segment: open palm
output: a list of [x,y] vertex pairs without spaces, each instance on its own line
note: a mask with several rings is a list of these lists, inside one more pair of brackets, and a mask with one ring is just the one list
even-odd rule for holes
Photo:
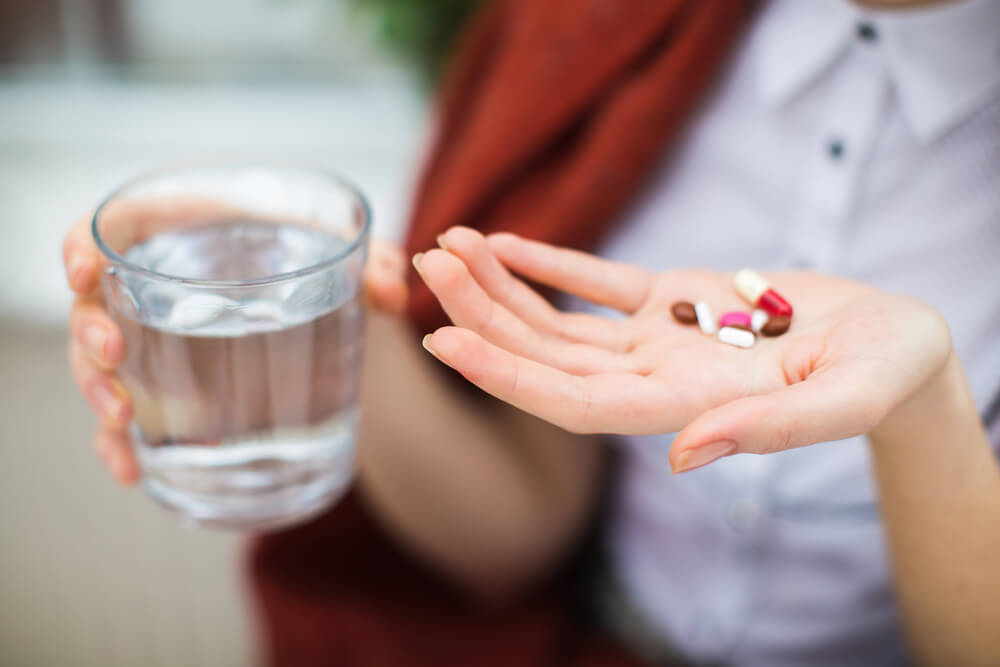
[[[853,281],[807,272],[769,273],[770,282],[796,307],[790,332],[779,338],[761,338],[751,350],[731,347],[701,333],[698,327],[680,325],[671,317],[670,306],[677,301],[707,301],[717,313],[748,308],[731,286],[731,274],[684,269],[660,274],[502,233],[487,238],[468,228],[453,228],[440,238],[441,248],[415,257],[419,272],[456,326],[439,329],[424,342],[437,357],[490,394],[573,432],[634,434],[680,432],[670,455],[675,469],[685,469],[732,452],[763,453],[853,436],[870,430],[942,366],[950,349],[947,327],[934,310],[913,298],[891,295]],[[560,311],[510,272],[622,312],[621,318]],[[714,455],[692,457],[695,448]]]

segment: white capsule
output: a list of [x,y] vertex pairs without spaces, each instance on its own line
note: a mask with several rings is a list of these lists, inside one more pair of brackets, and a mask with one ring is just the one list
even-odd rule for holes
[[759,333],[770,317],[767,312],[761,309],[754,309],[751,313],[751,329],[755,332]]
[[752,305],[756,305],[762,294],[769,289],[769,285],[765,278],[755,271],[747,269],[736,272],[733,283],[736,290],[746,301]]
[[753,346],[756,337],[753,332],[734,327],[722,327],[718,332],[718,339],[722,342],[735,346],[745,348],[749,348]]
[[708,335],[712,335],[716,333],[717,327],[716,321],[711,309],[707,303],[703,301],[697,301],[694,306],[697,319],[699,326],[704,334]]

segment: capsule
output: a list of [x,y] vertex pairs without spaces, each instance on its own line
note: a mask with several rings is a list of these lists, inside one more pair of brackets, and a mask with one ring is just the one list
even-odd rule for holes
[[743,348],[748,348],[752,347],[756,339],[755,335],[751,330],[729,326],[725,326],[718,330],[718,340],[727,344]]
[[778,315],[791,317],[793,313],[792,307],[782,296],[772,289],[764,277],[752,270],[745,269],[736,273],[734,277],[734,285],[738,293],[750,304],[765,311],[771,315]]
[[716,322],[710,306],[704,301],[697,301],[694,306],[698,324],[704,334],[709,335],[714,335],[717,330]]
[[739,328],[751,329],[751,316],[747,313],[739,311],[731,311],[724,314],[720,317],[719,324],[720,327],[733,326]]

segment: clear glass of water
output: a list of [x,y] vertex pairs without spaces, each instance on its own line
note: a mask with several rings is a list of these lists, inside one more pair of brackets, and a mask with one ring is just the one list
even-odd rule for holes
[[110,313],[125,334],[126,358],[119,371],[135,403],[131,434],[149,496],[193,522],[226,529],[261,530],[299,521],[330,505],[351,482],[357,422],[363,318],[362,277],[371,222],[369,206],[358,190],[342,179],[312,167],[276,164],[218,163],[166,168],[134,179],[109,196],[96,211],[92,225],[93,237],[107,261],[102,287]]

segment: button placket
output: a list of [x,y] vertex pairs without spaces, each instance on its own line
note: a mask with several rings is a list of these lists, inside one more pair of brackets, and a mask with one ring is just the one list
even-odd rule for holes
[[759,595],[759,576],[758,561],[762,554],[762,548],[766,540],[763,498],[774,468],[774,462],[767,457],[750,457],[732,460],[740,463],[738,469],[729,472],[739,474],[713,493],[719,528],[725,532],[728,548],[723,556],[717,576],[712,577],[712,587],[702,599],[704,604],[691,617],[689,629],[693,643],[697,645],[700,657],[713,660],[724,660],[730,655],[733,648],[743,635]]
[[860,60],[845,74],[830,102],[824,131],[807,161],[801,194],[793,219],[792,233],[788,246],[786,263],[824,271],[836,271],[844,221],[852,212],[865,159],[874,138],[874,131],[883,110],[887,92],[887,80],[876,52],[859,53],[856,48],[850,56]]

